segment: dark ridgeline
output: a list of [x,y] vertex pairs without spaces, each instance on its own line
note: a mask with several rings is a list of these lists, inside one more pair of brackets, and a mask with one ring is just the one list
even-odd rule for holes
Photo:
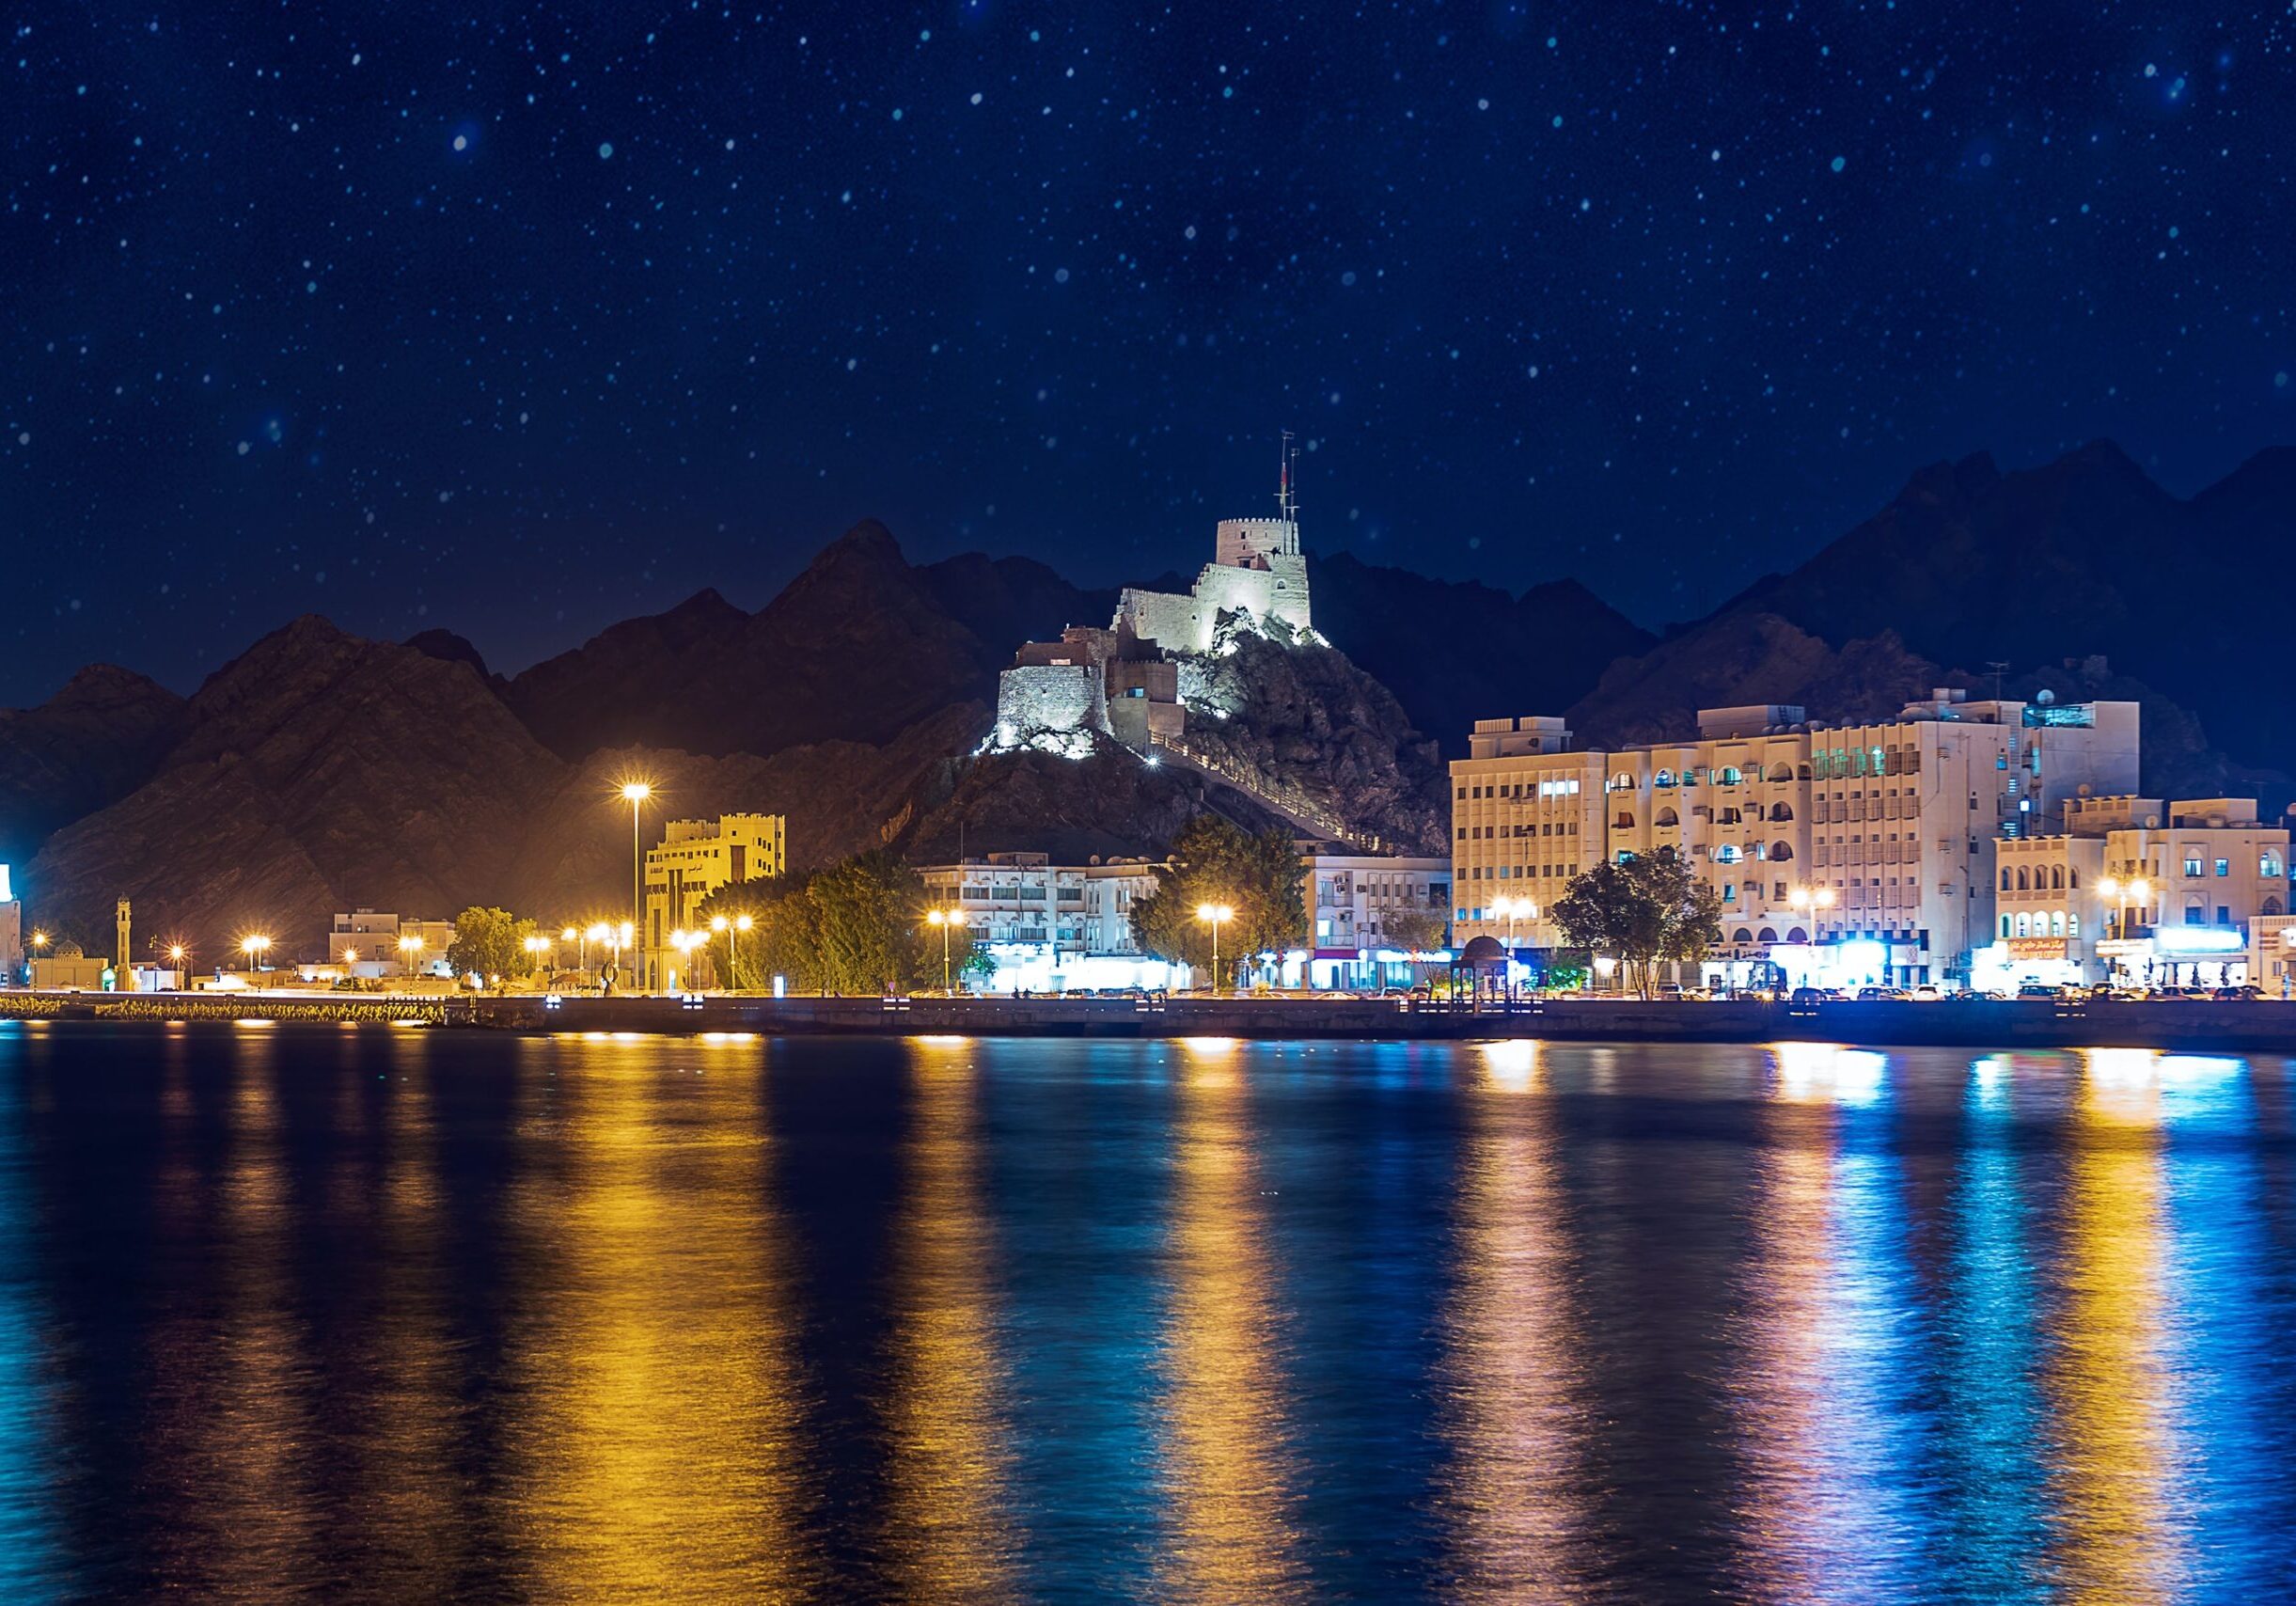
[[[664,809],[689,817],[739,808],[784,811],[798,867],[888,843],[924,856],[1036,846],[1069,855],[1154,852],[1207,805],[1264,826],[1242,796],[1116,755],[1080,764],[1027,753],[966,763],[987,728],[998,677],[1018,643],[1109,617],[1113,593],[1077,588],[1036,561],[967,555],[918,566],[873,520],[834,541],[768,606],[752,615],[707,590],[664,614],[628,621],[512,678],[491,674],[471,643],[440,630],[401,644],[363,640],[310,617],[266,637],[185,700],[120,669],[89,669],[40,708],[0,713],[0,843],[44,922],[99,938],[117,896],[134,898],[141,931],[184,930],[211,944],[244,922],[307,933],[337,909],[361,905],[435,913],[492,901],[555,918],[626,897],[626,863],[600,820],[615,778],[639,770],[659,780]],[[2296,784],[2270,766],[2296,732],[2267,663],[2279,591],[2269,564],[2296,491],[2296,451],[2268,451],[2189,502],[2164,494],[2115,448],[2099,444],[2031,471],[2003,474],[1984,456],[1922,470],[1889,507],[1787,574],[1765,577],[1712,614],[1653,638],[1570,580],[1510,594],[1332,555],[1312,560],[1317,621],[1334,649],[1244,647],[1239,716],[1196,734],[1227,761],[1392,842],[1440,851],[1448,821],[1442,764],[1478,716],[1564,712],[1588,745],[1683,734],[1697,706],[1796,701],[1827,721],[1884,716],[1937,685],[1989,685],[1988,663],[2007,661],[2007,690],[2141,701],[2147,783],[2167,795],[2257,794],[2275,807]]]

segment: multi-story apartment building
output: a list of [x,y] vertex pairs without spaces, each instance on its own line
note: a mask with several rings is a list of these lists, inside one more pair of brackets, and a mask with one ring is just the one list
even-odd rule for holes
[[695,926],[698,907],[707,896],[728,886],[781,875],[786,872],[785,816],[737,812],[715,820],[674,820],[668,823],[663,842],[645,854],[643,876],[645,928],[640,937],[646,968],[646,986],[658,986],[686,961],[669,945],[671,933]]
[[[1320,988],[1408,985],[1417,975],[1410,953],[1441,948],[1452,917],[1452,861],[1444,858],[1365,856],[1311,855],[1303,888],[1311,945],[1304,971],[1295,980],[1287,966],[1283,983]],[[1429,932],[1413,930],[1423,923]]]
[[1693,865],[1714,889],[1722,910],[1722,972],[1740,976],[1768,964],[1821,983],[1965,981],[1974,951],[1992,936],[1995,841],[2062,829],[2065,802],[2086,792],[2134,789],[2138,714],[2134,702],[1974,701],[1943,689],[1884,723],[1831,727],[1808,723],[1798,706],[1766,705],[1700,711],[1696,739],[1607,751],[1577,749],[1558,718],[1478,721],[1468,759],[1454,764],[1454,941],[1487,935],[1536,949],[1560,940],[1545,911],[1573,875],[1601,858],[1669,850]]

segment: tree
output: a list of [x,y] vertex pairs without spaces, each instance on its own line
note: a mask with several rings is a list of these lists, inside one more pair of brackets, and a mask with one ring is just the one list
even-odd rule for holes
[[458,974],[474,973],[485,979],[524,977],[533,971],[536,956],[526,948],[526,940],[537,934],[534,921],[520,920],[501,908],[474,905],[464,910],[455,920],[455,935],[447,954],[451,968]]
[[1156,869],[1156,890],[1134,904],[1130,921],[1142,951],[1203,971],[1210,968],[1214,947],[1213,927],[1196,915],[1203,905],[1226,905],[1235,912],[1219,930],[1218,948],[1223,968],[1249,954],[1299,946],[1307,938],[1306,866],[1289,837],[1278,830],[1252,836],[1216,815],[1203,814],[1188,822],[1172,844],[1170,862]]
[[[721,964],[733,959],[732,984],[741,988],[763,988],[778,974],[798,991],[872,994],[889,986],[903,991],[926,975],[938,982],[941,946],[936,932],[927,941],[922,923],[924,898],[921,877],[891,854],[881,850],[856,857],[807,875],[724,888],[705,898],[696,908],[696,924],[706,932],[713,918],[749,916],[753,925],[730,951],[723,936],[713,934],[713,959]],[[964,957],[969,944],[960,932],[951,939],[951,960]]]
[[1389,910],[1382,916],[1382,934],[1390,947],[1401,950],[1420,952],[1431,951],[1440,946],[1446,934],[1446,922],[1432,910],[1410,907]]
[[1720,938],[1720,905],[1715,893],[1672,853],[1661,853],[1617,862],[1599,862],[1572,879],[1549,911],[1569,944],[1615,954],[1625,968],[1628,985],[1647,995],[1652,964],[1660,961],[1698,962]]

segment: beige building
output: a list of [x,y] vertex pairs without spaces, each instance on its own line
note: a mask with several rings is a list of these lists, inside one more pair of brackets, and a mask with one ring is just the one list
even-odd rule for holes
[[671,933],[695,928],[697,908],[705,898],[728,886],[780,876],[786,873],[785,818],[780,815],[734,812],[714,820],[674,820],[668,823],[663,842],[647,853],[644,861],[645,926],[640,937],[646,966],[642,985],[660,986],[686,961],[668,942]]
[[[1411,985],[1421,968],[1408,957],[1412,953],[1443,949],[1452,913],[1452,861],[1435,858],[1317,854],[1307,857],[1303,895],[1307,906],[1309,949],[1303,968],[1287,962],[1279,973],[1284,986],[1368,988]],[[1412,923],[1431,921],[1431,935],[1424,942],[1407,940]]]
[[1485,935],[1536,949],[1560,943],[1546,911],[1574,875],[1598,860],[1668,850],[1689,861],[1713,888],[1722,907],[1722,968],[1776,966],[1818,984],[1966,981],[1974,950],[1992,938],[1995,840],[2062,829],[2066,801],[2088,792],[2133,789],[2137,764],[2136,704],[1973,701],[1944,689],[1884,723],[1832,727],[1808,723],[1799,706],[1759,705],[1699,711],[1697,738],[1610,751],[1578,751],[1560,718],[1478,721],[1468,758],[1454,764],[1454,943]]
[[37,955],[30,962],[31,985],[37,989],[81,991],[100,991],[105,989],[105,977],[111,973],[111,961],[105,957],[86,955],[76,942],[66,940],[56,944],[52,954]]
[[[335,914],[328,936],[327,965],[351,974],[366,977],[393,977],[417,971],[427,974],[441,973],[456,932],[452,921],[421,919],[365,908]],[[418,946],[401,948],[401,943],[410,940]]]
[[[2165,800],[2109,795],[2083,800],[2075,812],[2075,829],[2104,842],[2104,873],[2118,888],[2111,946],[2104,955],[2123,980],[2199,983],[2269,978],[2272,955],[2252,953],[2251,930],[2257,921],[2288,913],[2289,891],[2289,833],[2284,826],[2261,822],[2255,798]],[[2145,896],[2132,902],[2125,890],[2141,884]]]

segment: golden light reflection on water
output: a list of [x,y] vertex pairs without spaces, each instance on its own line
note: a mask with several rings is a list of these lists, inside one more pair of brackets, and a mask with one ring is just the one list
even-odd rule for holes
[[907,1153],[905,1201],[895,1233],[893,1373],[889,1409],[891,1567],[905,1598],[935,1600],[1003,1600],[1011,1598],[1014,1533],[1006,1504],[1005,1371],[989,1316],[998,1248],[983,1205],[974,1101],[977,1086],[974,1048],[962,1038],[920,1038],[910,1047],[915,1109]]
[[290,1313],[289,1204],[275,1079],[279,1073],[275,1038],[252,1032],[238,1040],[228,1095],[229,1138],[212,1225],[198,1219],[206,1198],[190,1143],[192,1121],[181,1058],[170,1056],[165,1100],[185,1116],[174,1124],[160,1184],[161,1208],[175,1211],[171,1230],[226,1243],[212,1305],[189,1300],[165,1314],[153,1339],[149,1458],[155,1485],[190,1496],[186,1519],[170,1533],[162,1567],[182,1587],[220,1598],[257,1599],[282,1596],[282,1581],[314,1576],[320,1535],[304,1465],[311,1429],[307,1371]]
[[522,1129],[563,1157],[562,1173],[522,1175],[512,1213],[536,1267],[517,1370],[530,1396],[515,1442],[522,1460],[508,1519],[529,1571],[524,1593],[554,1600],[787,1599],[812,1592],[812,1565],[794,1535],[799,1389],[793,1372],[785,1236],[773,1204],[772,1159],[755,1079],[729,1062],[669,1043],[595,1043],[533,1042]]
[[2162,1246],[2162,1241],[2160,1056],[2145,1050],[2095,1050],[2084,1055],[2062,1215],[2061,1288],[2044,1389],[2054,1425],[2052,1488],[2052,1561],[2071,1600],[2108,1602],[2166,1598],[2175,1593],[2185,1564],[2183,1538],[2162,1519],[2175,1455],[2163,1400]]
[[1160,1492],[1166,1501],[1156,1598],[1213,1600],[1305,1599],[1307,1592],[1294,1516],[1299,1472],[1285,1435],[1291,1409],[1283,1379],[1278,1314],[1270,1299],[1271,1267],[1262,1236],[1266,1203],[1256,1173],[1248,1089],[1234,1067],[1231,1043],[1181,1043],[1170,1227],[1171,1304],[1162,1341],[1166,1386],[1158,1422]]
[[1457,1454],[1442,1502],[1457,1598],[1564,1600],[1584,1597],[1588,1583],[1566,1561],[1579,1548],[1586,1519],[1575,1488],[1577,1448],[1586,1428],[1582,1371],[1566,1300],[1570,1276],[1554,1162],[1553,1113],[1536,1097],[1539,1045],[1518,1041],[1483,1045],[1478,1053],[1480,1079],[1469,1092],[1459,1204],[1458,1267],[1447,1327],[1450,1343],[1442,1377],[1447,1436]]

